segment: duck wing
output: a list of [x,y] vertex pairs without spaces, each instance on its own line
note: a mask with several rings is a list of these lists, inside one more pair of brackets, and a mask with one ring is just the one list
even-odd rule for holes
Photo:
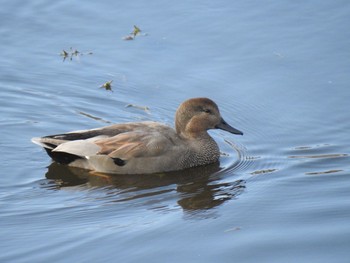
[[155,157],[161,155],[175,145],[176,136],[177,136],[174,130],[166,126],[159,126],[146,129],[139,130],[122,133],[112,137],[98,140],[93,143],[100,147],[98,154],[107,155],[112,158],[119,158],[125,160],[133,158],[148,157]]
[[52,150],[61,144],[66,142],[80,140],[94,139],[111,137],[124,132],[132,131],[137,129],[141,129],[150,125],[153,126],[158,123],[152,122],[140,122],[138,123],[133,123],[117,124],[103,127],[94,129],[74,131],[66,133],[61,134],[49,135],[48,136],[32,138],[32,142],[39,145],[44,148],[48,150]]
[[78,159],[83,159],[95,163],[100,162],[102,165],[106,158],[112,160],[114,165],[123,166],[130,160],[135,158],[160,156],[167,151],[174,145],[177,138],[176,132],[170,127],[154,122],[142,122],[140,123],[134,123],[118,124],[91,130],[76,131],[64,134],[51,135],[40,138],[33,138],[33,142],[37,143],[45,149],[52,159],[60,163],[71,165]]

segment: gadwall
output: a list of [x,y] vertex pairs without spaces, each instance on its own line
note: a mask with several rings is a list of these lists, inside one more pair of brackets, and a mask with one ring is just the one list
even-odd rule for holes
[[234,134],[243,135],[243,133],[227,124],[220,114],[218,107],[215,102],[207,98],[192,98],[182,103],[176,111],[175,122],[176,130],[163,124],[151,121],[117,124],[95,129],[76,131],[63,134],[51,135],[39,138],[32,138],[33,142],[43,147],[51,158],[58,163],[104,173],[125,174],[146,174],[179,170],[218,162],[220,154],[218,145],[208,133],[208,129],[221,129]]

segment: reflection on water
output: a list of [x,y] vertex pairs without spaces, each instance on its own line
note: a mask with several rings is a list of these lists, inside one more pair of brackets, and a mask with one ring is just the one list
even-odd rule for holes
[[177,203],[185,210],[197,210],[210,209],[220,205],[227,201],[240,195],[245,189],[245,180],[238,180],[231,182],[220,182],[220,168],[218,163],[206,166],[189,169],[182,171],[176,172],[145,175],[114,175],[90,172],[82,169],[64,166],[53,162],[48,168],[46,175],[46,179],[53,179],[43,187],[57,190],[62,188],[83,185],[87,187],[106,187],[118,190],[114,197],[113,202],[119,202],[130,201],[146,197],[152,197],[156,198],[168,192],[176,191],[178,195]]

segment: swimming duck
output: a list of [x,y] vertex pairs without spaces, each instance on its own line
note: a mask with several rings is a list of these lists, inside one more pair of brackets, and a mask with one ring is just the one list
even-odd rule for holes
[[117,124],[89,130],[73,131],[68,133],[52,135],[32,139],[33,142],[44,148],[49,156],[58,163],[104,173],[125,174],[147,174],[180,170],[192,167],[218,162],[220,154],[218,145],[208,133],[208,129],[221,129],[234,134],[243,135],[243,133],[229,125],[221,116],[217,104],[208,98],[193,98],[187,100],[180,105],[176,112],[175,119],[175,129],[160,123],[151,121]]

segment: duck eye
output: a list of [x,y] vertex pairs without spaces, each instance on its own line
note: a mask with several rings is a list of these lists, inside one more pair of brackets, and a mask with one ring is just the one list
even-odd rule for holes
[[210,114],[213,112],[209,109],[203,109],[204,112]]

